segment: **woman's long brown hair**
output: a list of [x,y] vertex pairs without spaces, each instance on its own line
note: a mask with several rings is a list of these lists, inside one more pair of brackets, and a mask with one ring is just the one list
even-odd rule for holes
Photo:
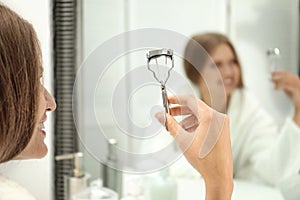
[[0,163],[8,161],[12,159],[22,151],[28,144],[32,136],[36,123],[36,117],[39,89],[39,70],[42,66],[41,61],[41,53],[36,34],[31,24],[30,24],[8,8],[0,4]]

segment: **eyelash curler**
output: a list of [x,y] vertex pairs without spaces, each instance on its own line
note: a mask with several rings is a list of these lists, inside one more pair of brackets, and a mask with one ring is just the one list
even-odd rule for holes
[[274,72],[279,69],[280,65],[279,67],[280,63],[279,64],[280,60],[280,50],[277,48],[269,48],[266,53],[267,54],[270,70],[272,72]]
[[[168,49],[155,49],[157,50],[152,50],[147,53],[147,66],[148,70],[152,72],[154,77],[160,85],[161,87],[161,91],[163,102],[163,106],[165,111],[164,118],[164,124],[166,128],[166,113],[170,114],[170,110],[167,95],[166,84],[170,76],[170,71],[174,68],[173,51],[174,50]],[[167,67],[167,73],[164,78],[160,76],[160,70],[158,70],[162,67]],[[155,69],[152,68],[151,61],[155,59]],[[165,58],[164,60],[164,64],[160,65],[159,60],[164,57]],[[168,66],[168,58],[171,62],[171,66]]]

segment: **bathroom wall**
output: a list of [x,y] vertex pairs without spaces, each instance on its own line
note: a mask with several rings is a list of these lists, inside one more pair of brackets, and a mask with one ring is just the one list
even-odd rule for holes
[[231,22],[230,33],[233,41],[237,48],[237,51],[241,58],[244,80],[246,86],[251,89],[264,106],[275,118],[279,124],[283,123],[287,115],[291,115],[291,103],[285,94],[281,91],[274,91],[272,82],[269,80],[270,75],[270,71],[266,54],[267,49],[276,47],[280,49],[281,56],[280,65],[280,69],[286,70],[297,74],[298,70],[299,50],[298,51],[299,37],[299,1],[293,0],[280,0],[276,1],[268,0],[257,0],[245,1],[231,0]]
[[[52,115],[48,113],[48,119],[45,125],[47,134],[45,141],[49,149],[48,154],[45,158],[38,160],[19,161],[15,161],[5,164],[0,167],[0,173],[18,182],[26,188],[39,200],[53,200],[53,193],[54,188],[53,183],[53,135],[54,135],[52,126],[53,124]],[[33,25],[37,33],[42,48],[44,71],[44,83],[46,88],[51,92],[53,92],[53,86],[52,88],[53,80],[52,54],[51,21],[51,0],[28,0],[24,1],[20,0],[0,0],[3,3],[19,14]]]

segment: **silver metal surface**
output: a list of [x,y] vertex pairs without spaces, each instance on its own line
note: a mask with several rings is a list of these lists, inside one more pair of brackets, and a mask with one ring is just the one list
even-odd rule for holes
[[148,60],[149,60],[156,57],[165,56],[173,57],[173,50],[169,49],[155,49],[157,50],[152,50],[147,53],[147,56]]
[[168,113],[169,115],[170,111],[168,100],[167,93],[166,89],[164,85],[161,85],[162,94],[163,104],[165,110],[164,117],[164,124],[167,129],[167,123],[166,125],[167,119],[166,114]]
[[163,103],[163,107],[164,105],[165,111],[166,113],[170,113],[169,105],[168,100],[167,93],[166,89],[164,85],[161,85],[162,95]]
[[274,55],[280,55],[280,50],[277,48],[269,48],[267,51],[267,55],[269,56]]
[[280,67],[280,58],[281,58],[280,54],[280,50],[277,48],[269,48],[266,53],[268,58],[268,64],[271,72],[273,72],[279,69]]
[[[161,91],[163,102],[164,112],[165,110],[164,117],[164,124],[167,129],[166,122],[166,114],[171,112],[170,111],[166,87],[166,84],[170,76],[170,73],[171,71],[174,67],[173,50],[169,49],[155,49],[157,50],[152,50],[147,53],[147,66],[148,70],[152,72],[154,77],[161,86]],[[157,59],[163,56],[165,57],[165,62],[164,64],[167,68],[168,66],[168,59],[172,60],[171,61],[171,68],[170,66],[167,72],[167,76],[163,79],[159,79],[159,67]],[[156,63],[157,71],[151,69],[150,64],[151,60],[152,60],[155,59]]]
[[[147,53],[147,66],[148,70],[152,72],[154,77],[160,84],[165,85],[168,80],[170,76],[170,71],[174,68],[173,51],[174,50],[168,49],[159,49],[155,50],[152,50]],[[166,57],[165,62],[166,60],[165,64],[167,67],[167,61],[168,57],[170,59],[172,63],[171,62],[171,67],[169,69],[167,73],[167,77],[163,80],[160,80],[156,74],[156,72],[150,68],[150,62],[152,59],[156,59],[156,64],[158,68],[157,58],[162,57],[160,56],[164,56]]]

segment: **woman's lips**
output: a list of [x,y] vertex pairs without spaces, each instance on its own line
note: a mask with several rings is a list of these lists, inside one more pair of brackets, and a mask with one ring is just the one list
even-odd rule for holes
[[44,129],[45,129],[45,127],[42,121],[39,125],[39,128],[41,132],[45,137],[46,135],[46,133]]
[[43,130],[41,130],[41,133],[45,136],[46,136],[46,132]]
[[230,83],[230,85],[234,83],[234,80],[231,78],[226,78],[225,80],[224,78],[224,83],[225,85],[229,85]]
[[226,78],[228,79],[220,79],[216,82],[219,84],[224,84],[224,86],[230,86],[234,84],[234,79],[230,78]]

